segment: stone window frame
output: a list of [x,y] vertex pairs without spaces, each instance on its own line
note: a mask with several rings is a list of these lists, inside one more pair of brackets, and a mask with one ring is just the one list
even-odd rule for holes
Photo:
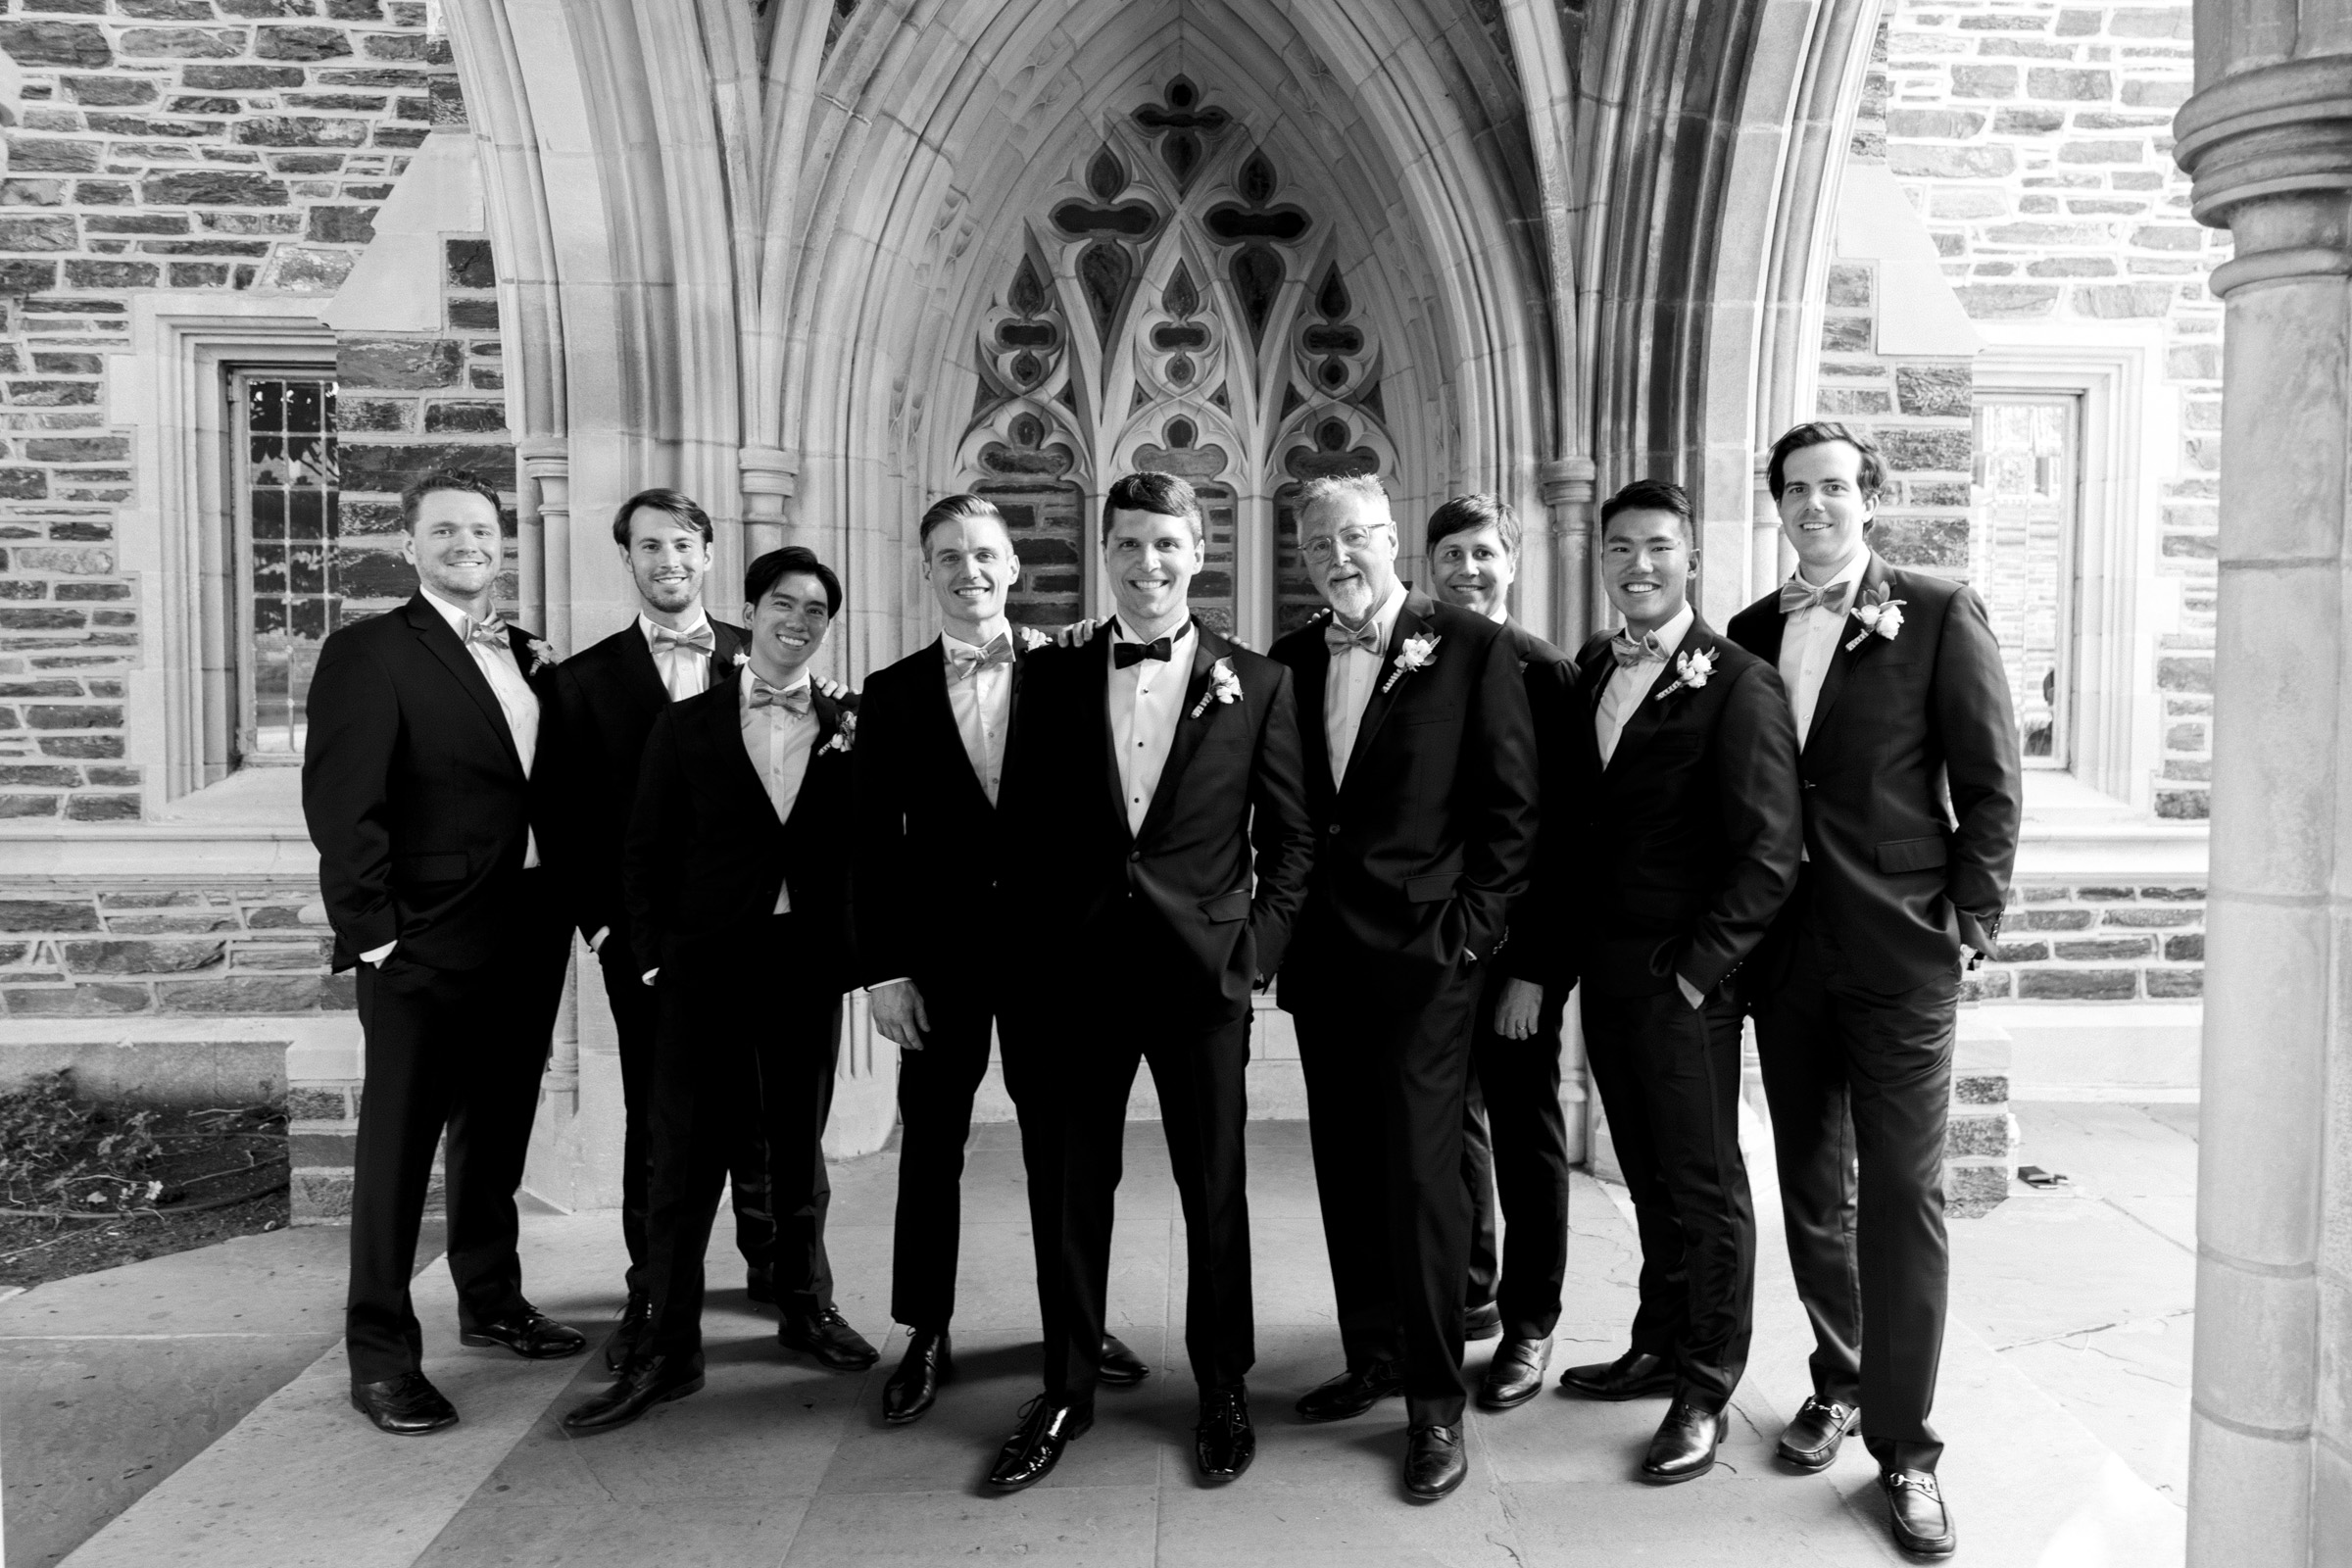
[[2069,321],[2022,323],[1976,321],[1984,342],[1974,365],[1976,393],[2072,394],[2081,398],[2081,496],[2073,630],[2077,688],[2072,764],[2062,772],[2144,814],[2154,808],[2154,776],[2160,759],[2161,706],[2155,683],[2157,638],[2170,627],[2157,587],[2162,474],[2153,470],[2171,449],[2164,379],[2166,342],[2161,323]]

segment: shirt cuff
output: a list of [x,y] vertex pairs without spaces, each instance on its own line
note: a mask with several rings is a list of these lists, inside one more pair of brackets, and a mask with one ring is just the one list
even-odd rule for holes
[[361,958],[371,965],[378,965],[393,952],[397,945],[397,939],[374,949],[364,952],[360,955]]
[[644,971],[641,977],[641,983],[650,986],[654,984],[659,973],[659,965],[657,967]]
[[601,948],[611,934],[612,928],[608,925],[600,927],[588,940],[593,955],[601,952]]
[[902,976],[865,986],[864,990],[866,995],[870,997],[883,989],[893,986],[909,983],[911,977]]
[[1687,1004],[1695,1010],[1702,1005],[1705,999],[1704,994],[1677,972],[1675,979],[1677,987]]

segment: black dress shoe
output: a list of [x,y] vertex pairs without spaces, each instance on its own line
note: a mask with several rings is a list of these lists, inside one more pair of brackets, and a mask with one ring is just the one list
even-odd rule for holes
[[1228,1482],[1244,1473],[1253,1460],[1255,1448],[1254,1431],[1250,1418],[1246,1389],[1238,1387],[1211,1391],[1201,1396],[1195,1433],[1197,1465],[1203,1479]]
[[1104,1334],[1098,1379],[1102,1384],[1117,1387],[1132,1387],[1144,1381],[1150,1375],[1150,1367],[1115,1336]]
[[838,1309],[828,1308],[821,1313],[785,1311],[778,1335],[779,1345],[811,1354],[824,1365],[835,1370],[865,1370],[879,1360],[879,1351],[844,1320]]
[[1554,1346],[1551,1337],[1540,1339],[1507,1338],[1498,1348],[1480,1390],[1479,1402],[1484,1409],[1498,1410],[1513,1408],[1526,1402],[1540,1393]]
[[1880,1479],[1889,1500],[1892,1531],[1897,1545],[1906,1552],[1923,1557],[1950,1556],[1956,1549],[1956,1534],[1934,1473],[1920,1470],[1897,1470],[1883,1473]]
[[1501,1333],[1501,1314],[1498,1302],[1491,1302],[1482,1306],[1466,1309],[1463,1326],[1463,1338],[1469,1342],[1481,1342],[1498,1337]]
[[746,1292],[748,1299],[755,1303],[775,1304],[777,1300],[772,1268],[754,1267],[747,1269]]
[[1834,1463],[1846,1434],[1858,1423],[1858,1408],[1839,1402],[1808,1397],[1786,1429],[1776,1447],[1776,1456],[1785,1463],[1805,1472],[1820,1472]]
[[944,1330],[914,1330],[901,1363],[885,1385],[883,1406],[885,1421],[894,1424],[911,1423],[926,1413],[935,1402],[939,1387],[953,1378],[955,1370],[950,1334]]
[[1005,1444],[988,1477],[989,1485],[1005,1490],[1019,1490],[1034,1484],[1052,1471],[1067,1445],[1091,1429],[1094,1417],[1091,1407],[1053,1403],[1050,1396],[1040,1395],[1023,1406],[1020,1426]]
[[605,1345],[604,1356],[608,1369],[617,1375],[627,1365],[650,1327],[650,1298],[640,1293],[630,1293],[618,1323]]
[[351,1402],[380,1430],[389,1434],[408,1436],[424,1435],[450,1427],[459,1421],[458,1411],[420,1372],[411,1371],[385,1381],[352,1384]]
[[1324,1422],[1355,1417],[1370,1409],[1379,1399],[1402,1394],[1402,1375],[1399,1363],[1382,1360],[1361,1368],[1352,1368],[1310,1391],[1297,1401],[1298,1414],[1309,1422]]
[[1406,1494],[1416,1500],[1434,1500],[1449,1494],[1458,1488],[1469,1473],[1461,1427],[1428,1423],[1410,1428],[1402,1481]]
[[525,1301],[509,1317],[461,1330],[461,1344],[471,1348],[501,1347],[528,1359],[555,1359],[578,1353],[588,1348],[585,1335],[546,1316]]
[[699,1357],[684,1358],[658,1354],[637,1358],[614,1383],[563,1416],[561,1424],[565,1432],[578,1437],[611,1431],[632,1423],[656,1405],[689,1396],[706,1386]]
[[1675,1484],[1702,1476],[1714,1467],[1727,1423],[1721,1411],[1709,1411],[1686,1399],[1675,1399],[1649,1446],[1640,1468],[1642,1480],[1655,1484]]
[[1616,1401],[1672,1394],[1677,1381],[1673,1364],[1662,1357],[1631,1349],[1611,1363],[1576,1366],[1565,1370],[1560,1381],[1562,1387],[1592,1398]]

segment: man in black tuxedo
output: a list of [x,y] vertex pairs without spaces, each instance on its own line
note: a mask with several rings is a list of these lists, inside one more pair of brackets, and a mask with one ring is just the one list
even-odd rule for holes
[[1378,480],[1351,476],[1304,485],[1297,513],[1306,568],[1332,610],[1270,650],[1294,674],[1318,848],[1308,894],[1280,975],[1279,1003],[1297,1018],[1316,1175],[1348,1369],[1298,1401],[1306,1420],[1353,1417],[1392,1393],[1407,1396],[1408,1436],[1403,1486],[1416,1498],[1446,1496],[1463,1481],[1461,1334],[1471,1208],[1461,1175],[1465,1088],[1476,1008],[1512,904],[1528,885],[1538,817],[1536,746],[1516,648],[1494,620],[1408,591],[1396,575],[1396,530]]
[[1780,669],[1800,746],[1806,865],[1757,962],[1763,990],[1755,1009],[1792,1267],[1816,1336],[1814,1392],[1779,1443],[1780,1457],[1803,1471],[1826,1468],[1858,1416],[1887,1494],[1896,1543],[1916,1554],[1948,1554],[1957,1541],[1935,1475],[1941,1445],[1929,1423],[1944,1328],[1948,1275],[1941,1183],[1961,973],[1996,940],[2021,821],[2021,766],[2007,680],[1982,600],[1965,585],[1886,564],[1866,542],[1884,468],[1868,435],[1826,421],[1794,427],[1772,448],[1766,477],[1799,566],[1793,578],[1733,619],[1731,638]]
[[[1478,1394],[1482,1407],[1500,1411],[1525,1403],[1540,1392],[1550,1358],[1566,1268],[1569,1182],[1566,1116],[1560,1102],[1561,1022],[1576,974],[1564,944],[1541,924],[1539,913],[1552,902],[1547,886],[1567,871],[1576,845],[1564,811],[1573,667],[1565,655],[1509,615],[1508,595],[1519,564],[1521,526],[1508,503],[1491,493],[1453,497],[1432,514],[1424,534],[1435,595],[1500,624],[1518,660],[1535,734],[1544,820],[1531,886],[1512,906],[1507,941],[1489,966],[1475,1017],[1464,1132],[1464,1172],[1474,1210],[1464,1332],[1469,1340],[1503,1336]],[[1496,1242],[1497,1189],[1510,1239],[1506,1268]]]
[[1712,1469],[1728,1422],[1724,1411],[1744,1368],[1752,1323],[1754,1219],[1738,1135],[1742,1004],[1735,977],[1794,887],[1802,842],[1794,735],[1781,683],[1770,664],[1717,635],[1696,613],[1688,593],[1699,560],[1689,498],[1673,483],[1640,479],[1602,506],[1602,582],[1625,629],[1592,638],[1579,654],[1572,808],[1562,822],[1584,847],[1553,909],[1553,923],[1577,954],[1587,1053],[1638,1219],[1643,1265],[1631,1349],[1611,1363],[1570,1368],[1562,1386],[1604,1400],[1671,1393],[1673,1401],[1640,1467],[1644,1481],[1685,1482]]
[[[1016,743],[1025,656],[1043,637],[1010,626],[1004,601],[1020,570],[1004,518],[985,498],[955,494],[929,508],[917,527],[924,573],[942,612],[943,636],[870,677],[862,693],[852,852],[857,952],[876,1029],[900,1046],[901,1156],[894,1233],[892,1315],[911,1331],[902,1362],[884,1388],[884,1414],[894,1424],[926,1414],[954,1368],[951,1333],[960,1228],[960,1177],[975,1093],[987,1071],[993,1031],[1001,1034],[1004,1083],[1019,1120],[1044,1317],[1051,1334],[1059,1298],[1041,1289],[1056,1269],[1061,1128],[1050,1045],[1025,1028],[996,933],[1007,905],[1005,863],[1016,847],[1003,820],[1008,754]],[[1140,1383],[1148,1369],[1114,1339],[1105,1341],[1105,1382]]]
[[1193,489],[1182,478],[1145,472],[1116,480],[1105,497],[1102,554],[1118,614],[1082,646],[1041,649],[1025,662],[1021,739],[1009,797],[1024,857],[1012,876],[1033,960],[1020,982],[1046,1003],[1040,1026],[1077,1047],[1064,1053],[1068,1139],[1062,1205],[1062,1334],[1047,1344],[1046,1390],[1001,1456],[991,1482],[1011,1489],[1039,1481],[1090,1422],[1104,1335],[1106,1287],[1128,1101],[1139,1062],[1151,1065],[1188,1236],[1187,1348],[1200,1393],[1195,1458],[1204,1478],[1227,1481],[1247,1470],[1255,1450],[1245,1381],[1255,1356],[1244,1140],[1250,995],[1279,964],[1314,855],[1290,670],[1237,646],[1191,615],[1188,585],[1203,564],[1203,516]]
[[[617,1033],[624,1106],[622,1232],[629,1259],[626,1306],[605,1352],[609,1368],[620,1369],[649,1318],[651,1292],[645,1269],[651,1161],[650,1129],[658,1009],[628,938],[622,884],[623,849],[647,739],[658,716],[672,703],[699,695],[730,671],[745,643],[743,630],[707,614],[701,598],[710,564],[713,527],[702,508],[678,491],[656,487],[629,497],[614,514],[613,537],[638,597],[640,612],[632,623],[556,666],[550,683],[562,780],[563,860],[578,930],[599,959]],[[775,1231],[765,1187],[765,1151],[752,1144],[738,1151],[733,1175],[736,1233],[753,1300],[774,1300],[770,1263]]]
[[308,698],[303,798],[340,971],[358,965],[358,1011],[366,1042],[366,1082],[355,1160],[347,1331],[355,1405],[383,1431],[414,1436],[453,1425],[458,1412],[420,1372],[421,1331],[410,1298],[416,1246],[435,1152],[445,1130],[449,1262],[459,1292],[461,1342],[541,1358],[578,1353],[585,1337],[541,1315],[521,1294],[515,1202],[566,959],[564,902],[541,861],[540,829],[551,821],[546,768],[535,769],[550,650],[497,615],[494,591],[504,553],[498,492],[473,473],[449,469],[424,476],[402,495],[406,554],[420,589],[402,609],[338,629],[323,646]]
[[626,844],[623,883],[631,946],[660,1004],[647,1267],[652,1318],[615,1382],[563,1420],[576,1435],[612,1430],[704,1386],[701,1336],[705,1256],[720,1192],[737,1149],[764,1144],[776,1214],[775,1280],[785,1319],[778,1341],[843,1370],[871,1367],[878,1355],[832,1306],[823,1256],[819,1145],[834,1083],[844,992],[852,980],[845,847],[856,716],[813,686],[808,665],[840,612],[838,577],[805,547],[765,553],[746,569],[747,658],[707,692],[663,709],[649,735]]

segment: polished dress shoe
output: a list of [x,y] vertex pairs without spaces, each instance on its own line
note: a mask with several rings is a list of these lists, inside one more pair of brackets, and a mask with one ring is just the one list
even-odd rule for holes
[[1402,1394],[1402,1369],[1396,1361],[1380,1361],[1361,1368],[1352,1368],[1308,1392],[1297,1401],[1297,1413],[1309,1422],[1324,1422],[1355,1417],[1370,1409],[1379,1399]]
[[1808,1397],[1782,1435],[1775,1451],[1779,1460],[1805,1472],[1820,1472],[1834,1463],[1846,1434],[1858,1423],[1858,1408],[1839,1402]]
[[706,1386],[699,1358],[654,1354],[636,1358],[615,1382],[564,1416],[560,1424],[565,1432],[577,1437],[610,1431],[630,1424],[658,1404],[688,1396]]
[[879,1351],[848,1323],[836,1308],[828,1308],[820,1313],[785,1311],[777,1339],[782,1346],[809,1353],[825,1366],[837,1370],[865,1370],[879,1360]]
[[393,1435],[413,1436],[430,1434],[458,1423],[458,1411],[420,1372],[411,1371],[385,1381],[352,1384],[351,1402],[380,1430]]
[[1539,1339],[1509,1338],[1499,1346],[1482,1384],[1478,1403],[1484,1408],[1492,1410],[1510,1409],[1526,1402],[1540,1393],[1553,1348],[1553,1340],[1548,1336]]
[[1407,1495],[1417,1500],[1434,1500],[1449,1494],[1458,1488],[1469,1473],[1462,1430],[1458,1425],[1423,1424],[1410,1428],[1402,1483]]
[[747,1269],[746,1294],[749,1300],[756,1303],[773,1304],[777,1302],[772,1268],[754,1267]]
[[1663,1357],[1631,1349],[1611,1363],[1576,1366],[1563,1371],[1560,1386],[1591,1398],[1618,1401],[1672,1394],[1677,1382],[1673,1364]]
[[1490,1302],[1485,1305],[1466,1309],[1463,1322],[1463,1338],[1469,1342],[1481,1342],[1498,1337],[1501,1333],[1501,1314],[1498,1302]]
[[1005,1490],[1018,1490],[1034,1484],[1052,1471],[1067,1445],[1091,1429],[1093,1417],[1092,1407],[1054,1403],[1051,1396],[1041,1394],[1022,1407],[1020,1426],[1005,1444],[988,1477],[989,1485]]
[[461,1344],[471,1348],[502,1347],[527,1359],[557,1359],[578,1353],[588,1348],[585,1335],[546,1316],[525,1301],[507,1317],[461,1330]]
[[1115,1336],[1104,1334],[1097,1379],[1102,1384],[1117,1387],[1132,1387],[1144,1381],[1150,1375],[1150,1367]]
[[636,1348],[650,1327],[650,1298],[640,1293],[630,1293],[618,1323],[606,1344],[604,1356],[608,1369],[618,1375],[633,1357]]
[[1676,1398],[1648,1446],[1641,1466],[1641,1479],[1655,1484],[1673,1484],[1698,1478],[1714,1467],[1727,1423],[1723,1412],[1707,1410],[1686,1399]]
[[894,1424],[909,1424],[924,1415],[934,1404],[940,1386],[954,1377],[955,1369],[951,1339],[948,1330],[913,1330],[902,1362],[885,1384],[883,1405],[885,1421]]
[[1920,1470],[1895,1470],[1883,1473],[1880,1481],[1889,1499],[1893,1537],[1899,1548],[1916,1556],[1933,1557],[1950,1556],[1956,1549],[1956,1534],[1934,1473]]
[[1250,1418],[1246,1390],[1240,1386],[1208,1392],[1201,1396],[1195,1433],[1197,1465],[1203,1479],[1225,1481],[1238,1477],[1250,1467],[1255,1452],[1254,1431]]

